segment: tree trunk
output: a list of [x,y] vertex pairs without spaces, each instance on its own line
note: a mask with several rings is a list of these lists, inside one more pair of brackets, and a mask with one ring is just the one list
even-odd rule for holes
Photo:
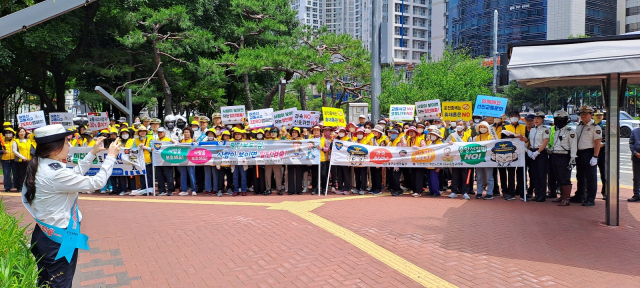
[[323,103],[323,107],[327,107],[326,91],[324,89],[319,93],[321,93],[322,103]]
[[[157,118],[163,121],[164,115],[164,110],[162,109],[158,109],[158,113]],[[157,97],[158,107],[162,107],[163,106],[164,98],[165,97]]]
[[244,79],[244,88],[246,96],[246,108],[248,111],[253,110],[253,107],[251,97],[249,82],[248,73],[244,73],[243,77]]
[[154,54],[154,58],[155,62],[158,67],[158,71],[157,74],[160,81],[162,85],[164,97],[164,112],[167,116],[173,114],[172,103],[172,93],[169,85],[165,77],[160,57],[159,50],[157,47],[157,41],[154,41],[153,44]]
[[281,89],[279,95],[279,110],[283,110],[284,108],[284,104],[286,89],[286,84],[279,84]]
[[299,92],[300,94],[300,98],[301,110],[307,110],[306,92],[306,87],[301,87]]
[[[275,95],[278,92],[280,84],[275,84],[265,96],[265,99],[262,108],[265,109],[271,107],[272,102]],[[280,108],[281,111],[284,108]]]
[[336,88],[332,85],[330,85],[331,95],[332,93],[332,98],[330,107],[335,107],[335,105],[337,97],[335,89]]

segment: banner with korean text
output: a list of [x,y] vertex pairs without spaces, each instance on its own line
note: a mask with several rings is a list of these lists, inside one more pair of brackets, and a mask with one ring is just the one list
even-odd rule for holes
[[506,109],[508,100],[507,98],[494,97],[492,96],[478,95],[476,100],[474,109],[473,111],[474,115],[487,116],[496,117],[500,117],[506,113]]
[[297,110],[294,114],[294,119],[293,126],[303,128],[308,127],[306,128],[312,127],[316,125],[319,125],[320,119],[320,112],[316,111]]
[[[112,176],[126,176],[145,175],[146,173],[145,169],[144,156],[142,149],[132,148],[133,149],[125,148],[121,148],[120,153],[116,158],[116,163],[113,168]],[[67,167],[72,169],[76,167],[79,161],[83,159],[92,149],[92,147],[70,147],[69,154],[67,158]],[[96,175],[99,171],[102,164],[107,157],[108,151],[103,151],[97,154],[89,170],[85,175],[90,176]]]
[[417,148],[407,147],[372,146],[345,141],[335,141],[332,148],[331,161],[332,165],[363,167],[405,167],[409,168],[426,167],[470,167],[523,167],[525,163],[525,144],[517,138],[476,142],[454,142],[452,146],[448,143]]
[[59,124],[63,125],[63,127],[67,129],[72,128],[74,127],[73,118],[73,114],[71,113],[59,112],[50,112],[49,115],[49,123],[50,125]]
[[273,113],[273,116],[274,126],[279,128],[284,127],[288,128],[293,126],[295,114],[297,112],[297,108],[295,107],[278,111]]
[[337,126],[346,127],[346,123],[344,111],[340,108],[336,108],[322,107],[324,126],[336,127]]
[[235,124],[242,123],[243,119],[244,117],[245,119],[245,106],[243,105],[239,105],[237,106],[227,106],[221,107],[221,115],[222,123],[227,124]]
[[415,106],[413,105],[390,105],[389,115],[389,119],[393,121],[396,120],[414,120],[415,110]]
[[427,120],[439,118],[441,117],[440,99],[436,99],[434,100],[430,100],[418,102],[415,103],[417,116],[422,120]]
[[23,127],[27,130],[36,129],[47,125],[43,111],[35,111],[37,112],[32,112],[20,114],[17,115],[18,121],[18,126]]
[[203,142],[192,144],[175,144],[154,141],[152,145],[153,151],[153,166],[199,166],[222,165],[320,165],[320,138],[315,139],[268,141],[223,141]]
[[466,121],[470,121],[472,118],[472,102],[442,102],[442,109],[443,121],[456,121],[459,119]]
[[88,129],[94,131],[96,130],[109,129],[109,122],[108,113],[106,112],[91,112],[87,114],[88,122]]

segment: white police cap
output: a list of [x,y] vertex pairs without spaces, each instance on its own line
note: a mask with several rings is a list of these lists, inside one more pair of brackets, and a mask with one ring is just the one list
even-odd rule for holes
[[34,134],[34,138],[37,144],[40,144],[54,142],[63,139],[69,135],[73,135],[77,131],[73,128],[66,129],[60,124],[56,124],[52,125],[47,125],[47,126],[35,129]]

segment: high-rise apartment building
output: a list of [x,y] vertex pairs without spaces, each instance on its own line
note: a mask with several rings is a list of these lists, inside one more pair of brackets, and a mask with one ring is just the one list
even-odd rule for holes
[[313,28],[318,29],[325,24],[324,19],[323,0],[297,0],[292,2],[291,7],[293,10],[297,11],[296,19],[304,25],[308,25]]
[[640,0],[626,0],[626,6],[624,10],[625,19],[624,32],[627,33],[633,32],[640,31]]

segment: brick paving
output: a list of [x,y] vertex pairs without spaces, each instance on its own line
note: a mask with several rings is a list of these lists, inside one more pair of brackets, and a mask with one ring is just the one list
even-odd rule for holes
[[[311,195],[226,197],[199,196],[193,197],[132,197],[97,195],[81,196],[80,204],[84,217],[82,232],[90,236],[91,251],[81,251],[73,287],[420,287],[425,283],[408,276],[406,265],[413,265],[434,275],[433,283],[463,287],[640,287],[638,264],[640,236],[640,204],[625,202],[632,192],[622,188],[620,211],[622,227],[604,227],[604,201],[598,200],[595,207],[558,207],[552,202],[538,203],[510,202],[497,198],[491,201],[436,198],[348,196],[356,199],[335,201],[345,196],[316,197]],[[0,193],[10,212],[25,212],[16,193]],[[303,215],[312,215],[330,224],[323,225],[302,219]],[[335,226],[364,239],[350,238],[331,230]],[[382,250],[398,255],[396,259],[380,259]],[[392,267],[398,259],[409,262]]]

